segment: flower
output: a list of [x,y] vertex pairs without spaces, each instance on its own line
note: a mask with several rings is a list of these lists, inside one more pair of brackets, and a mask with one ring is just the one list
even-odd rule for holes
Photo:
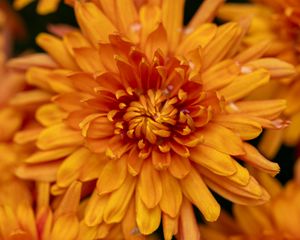
[[[206,220],[214,221],[219,217],[220,207],[207,187],[235,202],[254,205],[264,203],[270,196],[237,160],[247,162],[273,175],[279,171],[278,165],[267,160],[253,147],[245,142],[258,136],[264,128],[282,128],[286,123],[278,118],[285,105],[285,100],[243,101],[244,97],[261,85],[266,84],[270,77],[289,76],[295,72],[293,66],[277,59],[259,58],[262,50],[256,46],[238,54],[237,50],[249,24],[247,20],[238,23],[230,23],[218,26],[210,22],[221,1],[205,1],[187,27],[182,26],[184,1],[174,2],[169,0],[146,3],[137,8],[132,0],[122,1],[100,1],[98,5],[91,2],[75,2],[75,13],[81,30],[66,33],[60,38],[44,33],[38,36],[37,42],[52,58],[59,65],[56,69],[37,67],[29,69],[27,76],[28,82],[34,86],[58,94],[36,111],[36,118],[43,128],[36,138],[37,151],[27,158],[16,172],[19,177],[54,182],[51,191],[53,195],[61,195],[76,180],[89,184],[97,181],[95,189],[87,204],[83,224],[87,239],[106,238],[112,225],[121,223],[124,236],[131,236],[135,234],[149,235],[157,229],[162,219],[165,239],[170,239],[176,234],[187,239],[199,239],[199,233],[191,204],[200,210]],[[268,60],[276,63],[275,69],[268,67]]]
[[[259,148],[266,157],[273,158],[276,154],[283,143],[288,146],[294,146],[299,142],[300,136],[300,105],[297,99],[300,87],[299,74],[300,65],[299,58],[299,39],[298,37],[300,28],[295,14],[300,10],[297,1],[256,1],[265,5],[253,4],[227,4],[222,7],[219,12],[220,19],[233,20],[238,21],[241,17],[252,16],[253,20],[248,34],[245,38],[243,45],[249,47],[263,41],[271,42],[263,54],[263,56],[268,56],[277,57],[294,65],[298,72],[289,78],[281,77],[276,81],[272,81],[264,87],[257,91],[252,97],[252,99],[279,98],[283,98],[287,100],[287,107],[284,113],[284,118],[291,120],[291,124],[285,129],[278,131],[267,130],[259,144]],[[288,12],[293,13],[289,16]]]
[[300,235],[299,227],[300,221],[299,202],[300,192],[299,179],[294,179],[289,182],[283,187],[277,180],[273,179],[266,175],[260,174],[259,177],[262,183],[272,195],[271,201],[267,204],[255,207],[236,205],[233,206],[233,218],[224,212],[217,222],[208,224],[207,226],[203,225],[201,227],[201,232],[204,239],[243,239],[247,240],[256,239],[270,239],[274,240],[291,239],[299,239]]

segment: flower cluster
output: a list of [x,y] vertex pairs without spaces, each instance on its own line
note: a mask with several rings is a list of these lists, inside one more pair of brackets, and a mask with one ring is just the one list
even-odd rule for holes
[[[298,211],[298,174],[283,190],[273,178],[280,170],[280,166],[273,160],[282,143],[295,146],[300,140],[299,61],[300,6],[297,1],[258,1],[248,4],[226,4],[221,0],[205,0],[186,24],[183,0],[96,0],[66,1],[79,26],[52,25],[47,33],[39,33],[35,40],[43,53],[28,51],[14,57],[14,42],[26,34],[20,18],[12,8],[21,9],[32,1],[15,0],[11,6],[5,2],[0,7],[0,156],[0,239],[60,240],[127,239],[208,239],[272,239],[299,238],[298,222],[300,218]],[[57,11],[60,0],[40,0],[37,6],[38,14],[46,14]],[[229,216],[222,207],[226,206],[226,200],[233,203],[233,217]],[[205,222],[199,225],[199,217]]]

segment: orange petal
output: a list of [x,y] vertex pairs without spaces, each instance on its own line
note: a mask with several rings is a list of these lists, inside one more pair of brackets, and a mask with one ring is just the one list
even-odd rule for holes
[[[204,140],[203,144],[216,149],[217,150],[224,153],[232,155],[240,155],[244,153],[242,142],[241,140],[235,133],[228,129],[218,124],[216,124],[210,123],[205,126],[205,128],[198,133],[204,135]],[[228,139],[230,139],[230,143],[229,144]]]
[[238,157],[239,158],[248,163],[256,168],[260,169],[260,170],[270,174],[273,176],[275,176],[280,170],[280,168],[278,164],[270,161],[260,154],[258,150],[250,144],[244,143],[244,147],[246,154]]
[[180,213],[179,224],[179,239],[199,240],[200,239],[200,234],[198,224],[195,216],[194,213],[192,205],[187,199],[183,198],[183,201]]
[[[106,223],[115,223],[120,222],[123,218],[125,214],[128,207],[130,201],[132,201],[132,196],[134,192],[136,183],[136,178],[131,176],[132,175],[127,175],[127,176],[124,182],[116,191],[112,192],[105,207],[104,214],[103,218]],[[119,200],[122,199],[122,201]]]
[[183,39],[176,50],[176,54],[180,55],[184,55],[184,54],[189,52],[190,51],[200,47],[203,48],[212,40],[215,35],[217,31],[217,29],[216,25],[209,23],[205,24],[203,24],[198,27],[190,34],[183,38]]
[[47,52],[59,65],[67,69],[76,70],[78,69],[78,67],[74,60],[69,53],[63,43],[63,41],[49,34],[43,33],[42,33],[37,36],[36,40],[37,44]]
[[99,225],[103,220],[103,216],[106,203],[107,204],[109,197],[108,195],[104,196],[99,196],[95,190],[88,202],[87,207],[85,212],[84,221],[87,226],[91,227]]
[[61,165],[58,170],[57,175],[57,184],[61,187],[66,187],[69,185],[78,178],[80,174],[80,170],[90,157],[91,155],[90,151],[89,151],[85,148],[79,148],[79,149],[75,151],[73,150],[72,154],[70,153],[68,157],[66,157]]
[[151,209],[146,207],[143,202],[138,193],[136,193],[136,220],[139,230],[142,234],[147,235],[152,233],[159,227],[161,219],[161,212],[159,206],[157,206]]
[[99,195],[101,195],[112,192],[118,189],[123,183],[126,177],[127,173],[127,166],[125,158],[128,156],[124,156],[119,159],[115,160],[110,160],[105,166],[100,176],[99,177],[97,184],[97,191]]
[[222,153],[218,151],[217,151],[213,148],[208,147],[204,145],[198,145],[198,146],[192,149],[191,150],[191,155],[190,159],[200,165],[206,168],[214,173],[218,175],[224,176],[228,176],[234,174],[237,170],[234,163],[233,164],[234,159],[233,159],[227,154]]
[[[163,214],[162,217],[163,227],[164,239],[167,240],[171,240],[174,234],[175,235],[176,235],[178,231],[178,215],[176,218],[172,218],[168,215],[167,214]],[[189,221],[190,223],[190,220]]]
[[147,208],[152,208],[156,206],[157,206],[161,199],[162,195],[162,185],[160,177],[158,171],[153,167],[152,163],[148,160],[146,160],[143,165],[143,166],[139,175],[139,178],[137,186],[137,190],[139,193],[140,197]]
[[220,213],[220,206],[216,201],[199,174],[195,169],[192,169],[190,173],[184,178],[181,181],[181,187],[184,194],[201,212],[207,221],[215,221],[218,217]]
[[80,27],[83,32],[96,47],[99,42],[108,42],[108,35],[113,33],[117,30],[110,21],[94,3],[87,2],[83,2],[75,1],[75,11],[76,17]]
[[268,71],[263,69],[259,69],[247,74],[241,75],[236,78],[233,82],[219,91],[222,96],[224,96],[225,100],[229,102],[238,100],[246,96],[254,90],[259,87],[267,83],[268,83],[270,75]]
[[58,124],[47,128],[40,133],[37,143],[37,145],[40,149],[45,150],[62,147],[75,146],[81,144],[83,139],[82,138],[79,131],[75,131],[66,127],[64,124]]
[[259,136],[262,131],[262,128],[260,124],[254,120],[250,118],[249,119],[246,115],[238,114],[228,114],[224,115],[219,115],[215,117],[213,121],[231,130],[237,134],[244,140],[250,140],[255,138]]
[[179,179],[181,179],[183,178],[190,172],[191,168],[191,164],[188,158],[183,158],[176,154],[173,154],[171,157],[171,161],[170,165],[168,169],[171,174],[175,177]]
[[178,0],[175,5],[172,0],[164,0],[162,3],[162,22],[165,29],[166,29],[168,41],[168,46],[171,52],[175,51],[175,50],[178,45],[179,40],[182,28],[183,20],[183,13],[184,1],[182,0]]
[[162,185],[162,196],[159,205],[162,211],[167,214],[171,217],[174,218],[177,216],[180,209],[181,204],[182,200],[182,195],[180,186],[177,180],[171,174],[166,171],[161,171],[160,173]]
[[64,214],[61,216],[55,221],[51,235],[51,239],[57,239],[62,238],[68,240],[76,239],[79,233],[79,220],[78,220],[76,215],[74,214]]
[[67,114],[58,107],[57,105],[53,104],[45,104],[36,111],[36,119],[44,126],[49,126],[60,123],[64,117],[66,117]]
[[166,56],[168,49],[168,45],[166,31],[162,24],[159,24],[157,28],[152,32],[149,34],[145,44],[145,52],[149,60],[152,60],[154,54],[157,50],[161,50],[164,56],[165,54]]

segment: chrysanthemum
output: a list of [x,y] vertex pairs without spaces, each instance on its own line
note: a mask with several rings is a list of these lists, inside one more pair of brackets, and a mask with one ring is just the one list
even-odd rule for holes
[[300,221],[300,213],[299,204],[300,192],[299,179],[288,182],[283,188],[277,180],[269,178],[268,176],[260,174],[259,178],[268,191],[271,193],[272,197],[270,202],[264,205],[253,207],[237,205],[234,205],[233,210],[233,218],[224,212],[221,215],[217,222],[201,226],[202,237],[206,240],[214,239],[219,240],[231,239],[260,240],[273,240],[300,239],[300,233],[299,229]]
[[[265,46],[261,44],[236,54],[249,24],[247,20],[238,23],[229,23],[219,27],[209,22],[213,19],[214,13],[221,1],[206,1],[187,26],[182,26],[184,1],[174,2],[170,0],[149,2],[137,9],[132,0],[122,1],[99,1],[100,4],[75,2],[75,12],[81,30],[65,34],[62,39],[43,33],[36,40],[58,64],[58,69],[32,68],[27,72],[28,82],[42,89],[58,93],[51,103],[40,107],[36,113],[36,118],[45,128],[36,138],[37,151],[24,161],[16,173],[21,177],[55,182],[52,188],[52,193],[59,196],[75,179],[87,183],[97,179],[97,186],[88,203],[83,224],[86,228],[86,239],[104,238],[113,224],[121,223],[124,236],[132,237],[135,233],[150,234],[156,230],[162,220],[165,239],[171,239],[174,234],[186,239],[199,239],[199,234],[191,204],[200,210],[206,220],[213,221],[219,217],[220,207],[212,195],[208,187],[234,202],[255,205],[263,203],[269,198],[267,193],[238,161],[244,161],[270,174],[276,174],[279,170],[278,165],[263,158],[256,149],[245,142],[258,136],[264,128],[282,128],[286,123],[277,118],[286,105],[284,100],[246,101],[242,99],[252,91],[267,82],[270,77],[289,76],[295,72],[292,66],[280,60],[260,58]],[[269,61],[275,62],[275,68],[267,66]]]
[[[282,78],[277,81],[272,81],[264,87],[257,91],[252,98],[256,98],[264,99],[269,97],[274,98],[285,98],[287,101],[287,108],[284,113],[284,118],[292,120],[289,127],[280,131],[267,131],[262,140],[259,147],[264,154],[269,158],[273,158],[279,149],[282,143],[289,146],[294,146],[300,141],[300,105],[298,99],[298,95],[300,90],[299,71],[300,67],[299,56],[299,35],[300,31],[299,20],[296,16],[299,14],[300,6],[298,1],[256,1],[266,5],[252,4],[227,4],[220,9],[219,15],[222,19],[233,20],[237,20],[248,15],[252,16],[253,20],[248,33],[244,40],[243,45],[248,46],[252,46],[263,41],[270,41],[269,47],[265,49],[264,56],[268,56],[277,57],[294,65],[298,73],[290,78]],[[269,64],[274,64],[270,62]]]

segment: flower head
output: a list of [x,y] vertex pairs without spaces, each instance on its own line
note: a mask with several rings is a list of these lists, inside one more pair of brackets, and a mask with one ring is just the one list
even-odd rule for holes
[[[137,8],[133,1],[100,1],[99,5],[89,2],[75,2],[75,12],[81,30],[65,33],[62,39],[43,33],[36,40],[58,64],[57,69],[43,68],[32,68],[27,72],[28,81],[35,86],[56,94],[52,101],[40,107],[36,112],[36,118],[43,127],[36,140],[37,151],[27,158],[17,172],[19,177],[55,182],[51,192],[56,195],[62,194],[76,179],[88,184],[98,180],[95,189],[87,204],[83,224],[86,234],[92,238],[106,238],[112,225],[121,223],[124,235],[140,234],[147,235],[155,231],[162,220],[165,238],[170,240],[175,233],[188,239],[199,239],[199,234],[192,208],[193,203],[208,221],[215,221],[219,215],[220,208],[207,186],[236,203],[256,205],[263,203],[269,198],[267,193],[237,160],[245,161],[264,171],[274,175],[279,171],[278,165],[268,161],[253,147],[244,141],[258,137],[263,128],[282,128],[286,123],[278,118],[285,105],[283,100],[247,101],[243,100],[251,91],[268,82],[269,78],[277,75],[288,76],[295,72],[291,65],[276,59],[260,59],[261,47],[250,48],[238,54],[237,50],[247,30],[248,22],[230,23],[220,26],[210,23],[221,1],[214,1],[214,6],[205,2],[188,25],[182,26],[184,1],[173,2],[169,0],[146,3]],[[276,69],[268,68],[267,61],[276,61]],[[33,168],[42,168],[38,175],[32,176]]]
[[250,97],[253,99],[264,99],[268,97],[275,98],[285,98],[287,101],[287,107],[284,113],[284,118],[292,120],[290,126],[279,131],[267,131],[264,135],[260,144],[259,148],[267,157],[272,158],[276,155],[282,143],[289,146],[294,146],[299,142],[300,136],[299,120],[300,118],[300,105],[297,96],[299,93],[300,82],[299,81],[299,38],[300,28],[296,20],[295,15],[287,15],[288,9],[295,13],[300,9],[297,1],[256,1],[262,4],[226,4],[220,10],[219,14],[221,18],[229,20],[234,20],[238,21],[241,17],[247,16],[251,16],[253,19],[249,32],[245,38],[243,46],[252,46],[260,42],[265,41],[270,43],[269,47],[265,49],[263,55],[277,57],[294,65],[297,70],[296,74],[288,78],[280,76],[276,81],[272,81],[264,87],[257,91]]

